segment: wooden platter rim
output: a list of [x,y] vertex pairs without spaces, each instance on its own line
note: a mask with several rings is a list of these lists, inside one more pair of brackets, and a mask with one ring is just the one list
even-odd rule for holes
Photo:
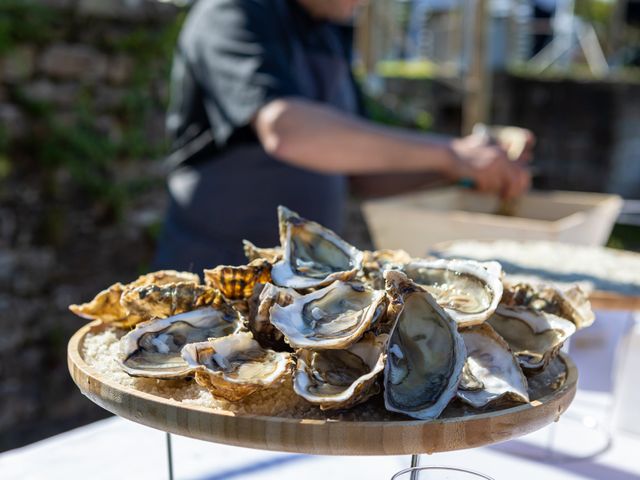
[[[566,368],[566,378],[562,386],[553,392],[529,403],[495,411],[460,417],[446,418],[428,421],[423,420],[359,421],[325,419],[306,419],[246,414],[240,414],[215,408],[188,404],[140,391],[105,378],[84,361],[81,351],[86,334],[104,327],[99,320],[81,327],[71,338],[68,345],[68,366],[72,378],[82,393],[95,403],[115,414],[144,425],[170,432],[203,440],[251,448],[312,454],[371,455],[426,453],[422,450],[413,448],[369,449],[365,451],[337,451],[330,444],[330,437],[325,441],[326,445],[314,445],[314,449],[288,442],[278,445],[270,445],[264,442],[256,444],[246,440],[227,439],[217,433],[189,432],[170,424],[159,426],[155,419],[145,418],[141,411],[131,412],[120,408],[124,400],[132,399],[141,401],[143,405],[161,405],[175,410],[176,416],[181,412],[196,412],[227,422],[273,425],[278,424],[286,429],[309,428],[326,430],[330,433],[332,428],[338,426],[342,429],[382,433],[396,430],[409,433],[413,430],[448,429],[453,426],[478,424],[498,418],[512,418],[538,409],[543,406],[553,406],[545,416],[539,416],[530,428],[528,424],[520,425],[520,429],[512,435],[502,433],[501,441],[531,432],[557,419],[568,407],[575,395],[578,375],[576,367],[569,357],[561,352],[561,358]],[[487,431],[487,438],[470,445],[462,444],[449,445],[443,449],[427,449],[428,453],[460,449],[495,443]],[[95,388],[107,387],[107,394],[93,392]],[[370,445],[370,439],[359,438]],[[94,387],[87,388],[93,382]]]

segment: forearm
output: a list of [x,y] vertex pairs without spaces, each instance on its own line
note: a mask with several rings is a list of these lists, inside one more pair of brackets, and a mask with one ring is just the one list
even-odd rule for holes
[[269,153],[281,160],[303,168],[326,173],[363,174],[432,172],[447,175],[451,172],[454,159],[447,139],[379,125],[349,115],[314,102],[292,98],[273,101],[261,109],[254,121],[254,127],[262,144]]

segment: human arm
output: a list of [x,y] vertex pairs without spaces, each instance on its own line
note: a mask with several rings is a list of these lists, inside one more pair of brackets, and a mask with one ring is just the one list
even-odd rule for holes
[[[520,163],[509,161],[504,148],[488,143],[482,136],[472,136],[455,139],[384,126],[355,117],[318,103],[293,97],[286,97],[271,101],[258,110],[251,122],[265,150],[278,159],[299,167],[325,173],[362,174],[415,174],[420,177],[408,183],[421,183],[426,173],[439,175],[451,182],[466,178],[473,180],[478,190],[497,193],[506,198],[518,196],[528,188],[529,176]],[[406,183],[409,179],[405,178],[401,183]]]

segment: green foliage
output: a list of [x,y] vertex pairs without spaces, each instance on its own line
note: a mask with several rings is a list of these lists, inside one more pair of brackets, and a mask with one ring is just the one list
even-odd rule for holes
[[44,44],[56,35],[65,17],[49,8],[29,0],[0,0],[0,54],[6,53],[14,45],[25,42]]
[[[98,202],[116,213],[120,212],[131,198],[149,189],[150,180],[122,180],[116,175],[118,168],[129,162],[163,157],[167,150],[167,144],[148,138],[148,119],[161,114],[166,107],[166,100],[157,90],[157,84],[168,79],[174,46],[187,11],[169,24],[151,24],[134,27],[128,32],[124,29],[118,31],[119,35],[97,35],[95,46],[108,54],[122,53],[132,59],[134,68],[122,103],[108,114],[121,126],[122,134],[110,139],[99,126],[100,113],[96,108],[93,96],[94,90],[100,86],[86,86],[74,103],[64,109],[63,122],[57,112],[59,108],[46,102],[36,101],[24,94],[19,85],[10,89],[11,100],[25,113],[32,128],[30,136],[16,144],[10,144],[0,125],[0,181],[19,168],[30,169],[23,163],[12,165],[13,152],[25,153],[37,166],[36,170],[49,185],[44,185],[45,190],[56,196],[54,173],[65,170],[75,186],[91,200]],[[68,16],[59,10],[42,6],[31,0],[0,0],[0,58],[18,44],[46,45],[57,42],[78,42],[78,28],[86,28],[70,11]],[[92,28],[112,28],[107,20],[95,20]]]

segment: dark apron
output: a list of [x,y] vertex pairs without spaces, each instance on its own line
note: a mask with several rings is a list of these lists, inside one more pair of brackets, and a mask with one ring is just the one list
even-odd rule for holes
[[[279,244],[276,207],[283,205],[338,232],[342,231],[347,191],[346,179],[340,175],[324,175],[294,167],[269,157],[259,142],[232,146],[208,160],[179,166],[169,175],[168,186],[170,201],[167,217],[159,243],[154,267],[196,271],[222,264],[240,264],[246,262],[242,249],[242,239],[247,239],[262,247]],[[291,67],[303,97],[331,105],[345,112],[357,113],[358,101],[346,56],[318,54],[306,51],[294,33],[288,31],[291,54]],[[278,1],[279,14],[285,25],[292,25],[291,12],[286,0]],[[340,41],[336,30],[335,42],[338,49]]]

